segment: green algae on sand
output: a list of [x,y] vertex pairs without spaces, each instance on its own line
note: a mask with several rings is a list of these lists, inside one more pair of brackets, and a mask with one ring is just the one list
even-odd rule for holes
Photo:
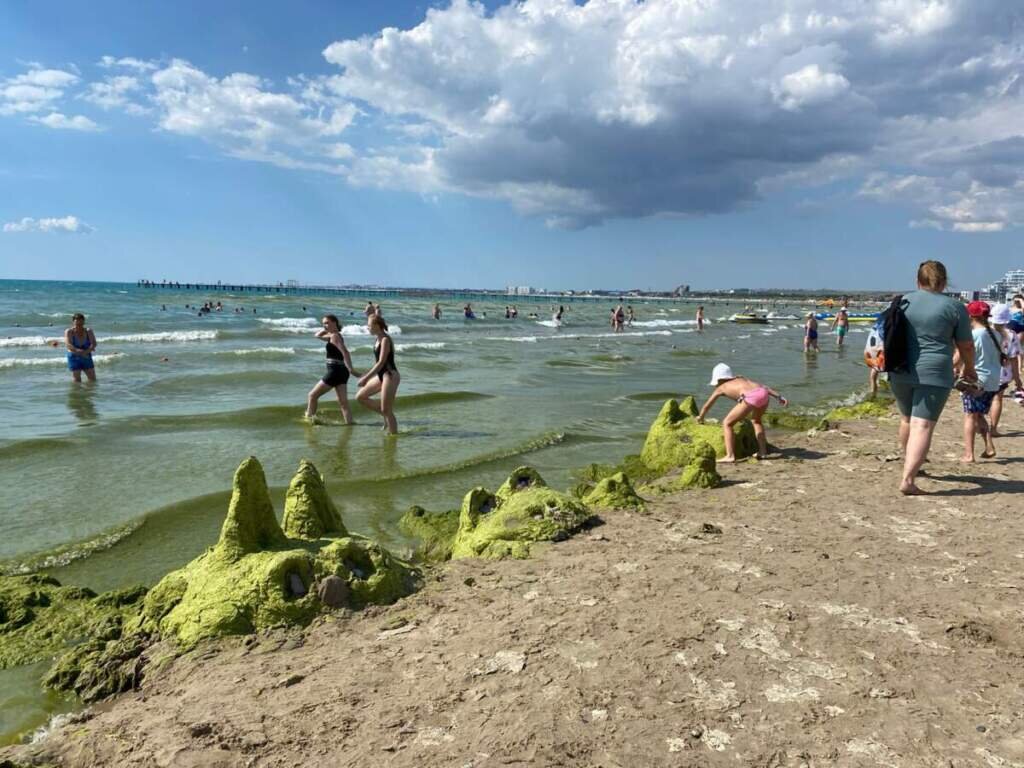
[[530,467],[520,467],[513,472],[495,495],[478,486],[465,495],[460,512],[459,523],[452,545],[451,558],[475,557],[497,559],[506,557],[520,559],[529,557],[534,546],[539,543],[563,540],[581,527],[591,516],[589,508],[581,501],[548,488],[537,472]]
[[644,509],[645,504],[643,499],[637,494],[627,475],[621,471],[609,476],[603,477],[583,499],[586,504],[595,508],[616,509]]
[[136,605],[145,592],[145,588],[134,588],[98,595],[85,588],[61,585],[56,579],[42,574],[0,577],[0,669],[24,665],[52,657],[85,638],[106,638],[119,635],[125,617],[136,611]]
[[879,418],[887,416],[891,413],[892,400],[887,398],[877,398],[872,400],[867,400],[851,405],[837,407],[828,412],[822,420],[823,423],[834,424],[838,422],[870,418]]
[[320,597],[322,583],[331,576],[341,580],[345,603],[355,609],[370,603],[391,603],[417,589],[419,572],[373,541],[347,533],[318,473],[309,462],[303,464],[289,489],[287,523],[289,538],[277,523],[270,502],[262,466],[252,456],[243,462],[235,474],[231,504],[217,544],[181,569],[170,573],[152,589],[144,604],[143,625],[187,648],[206,638],[248,633],[275,625],[304,625],[328,607]]
[[403,532],[418,539],[421,543],[417,549],[420,557],[429,562],[440,562],[450,559],[455,535],[458,530],[461,510],[457,509],[438,512],[430,512],[419,506],[412,506],[400,519],[398,525]]
[[692,457],[675,484],[675,489],[684,489],[701,488],[706,489],[718,487],[722,483],[716,467],[716,453],[714,448],[706,443],[699,442],[693,445]]
[[[724,435],[721,425],[711,424],[699,424],[696,419],[698,411],[694,398],[689,396],[680,401],[673,399],[666,402],[650,428],[640,455],[643,463],[653,471],[664,473],[673,469],[689,465],[693,459],[695,444],[703,442],[710,446],[719,458],[725,455]],[[734,426],[736,458],[742,458],[755,454],[757,450],[757,443],[752,424],[745,419]]]

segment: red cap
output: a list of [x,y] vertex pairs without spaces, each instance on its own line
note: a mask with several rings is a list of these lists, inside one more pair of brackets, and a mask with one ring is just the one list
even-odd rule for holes
[[990,313],[991,308],[987,302],[978,300],[970,302],[967,306],[967,312],[970,317],[987,317]]

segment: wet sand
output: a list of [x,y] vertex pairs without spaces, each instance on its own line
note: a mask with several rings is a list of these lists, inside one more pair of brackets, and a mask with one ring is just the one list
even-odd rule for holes
[[277,632],[211,644],[176,659],[157,645],[142,689],[93,708],[36,745],[0,751],[0,758],[47,761],[66,766],[786,766],[923,766],[1012,768],[1024,765],[1024,606],[1024,520],[1020,505],[1024,476],[1024,411],[1008,402],[997,459],[961,467],[959,403],[949,402],[921,486],[933,494],[909,499],[896,493],[901,465],[893,460],[896,419],[845,423],[838,432],[774,436],[784,458],[722,467],[725,487],[656,497],[644,513],[606,512],[598,526],[525,561],[458,561],[432,571],[424,591],[393,606],[331,616],[300,632]]

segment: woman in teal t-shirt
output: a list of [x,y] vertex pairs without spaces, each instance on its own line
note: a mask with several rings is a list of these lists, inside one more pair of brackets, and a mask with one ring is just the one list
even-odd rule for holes
[[924,493],[915,485],[916,478],[928,454],[934,430],[954,383],[953,363],[954,347],[959,351],[965,379],[975,380],[974,346],[967,314],[963,304],[942,294],[949,282],[944,264],[937,261],[925,261],[919,267],[917,275],[917,290],[903,297],[908,333],[908,371],[890,373],[890,385],[901,416],[898,438],[906,456],[900,490],[905,496]]

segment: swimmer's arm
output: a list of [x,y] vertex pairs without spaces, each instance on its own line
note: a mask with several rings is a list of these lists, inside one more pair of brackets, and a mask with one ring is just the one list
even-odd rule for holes
[[77,355],[79,351],[72,345],[71,340],[71,330],[67,329],[64,334],[65,344],[66,348],[69,353]]
[[87,329],[87,338],[89,342],[89,346],[85,351],[86,354],[90,354],[95,350],[97,346],[97,342],[94,333],[91,329]]
[[717,387],[705,403],[697,417],[698,423],[703,423],[706,414],[717,399],[722,395],[721,388]]
[[339,348],[342,354],[346,366],[352,376],[357,376],[359,375],[353,366],[349,350],[345,344],[343,339],[340,334],[338,334]]

